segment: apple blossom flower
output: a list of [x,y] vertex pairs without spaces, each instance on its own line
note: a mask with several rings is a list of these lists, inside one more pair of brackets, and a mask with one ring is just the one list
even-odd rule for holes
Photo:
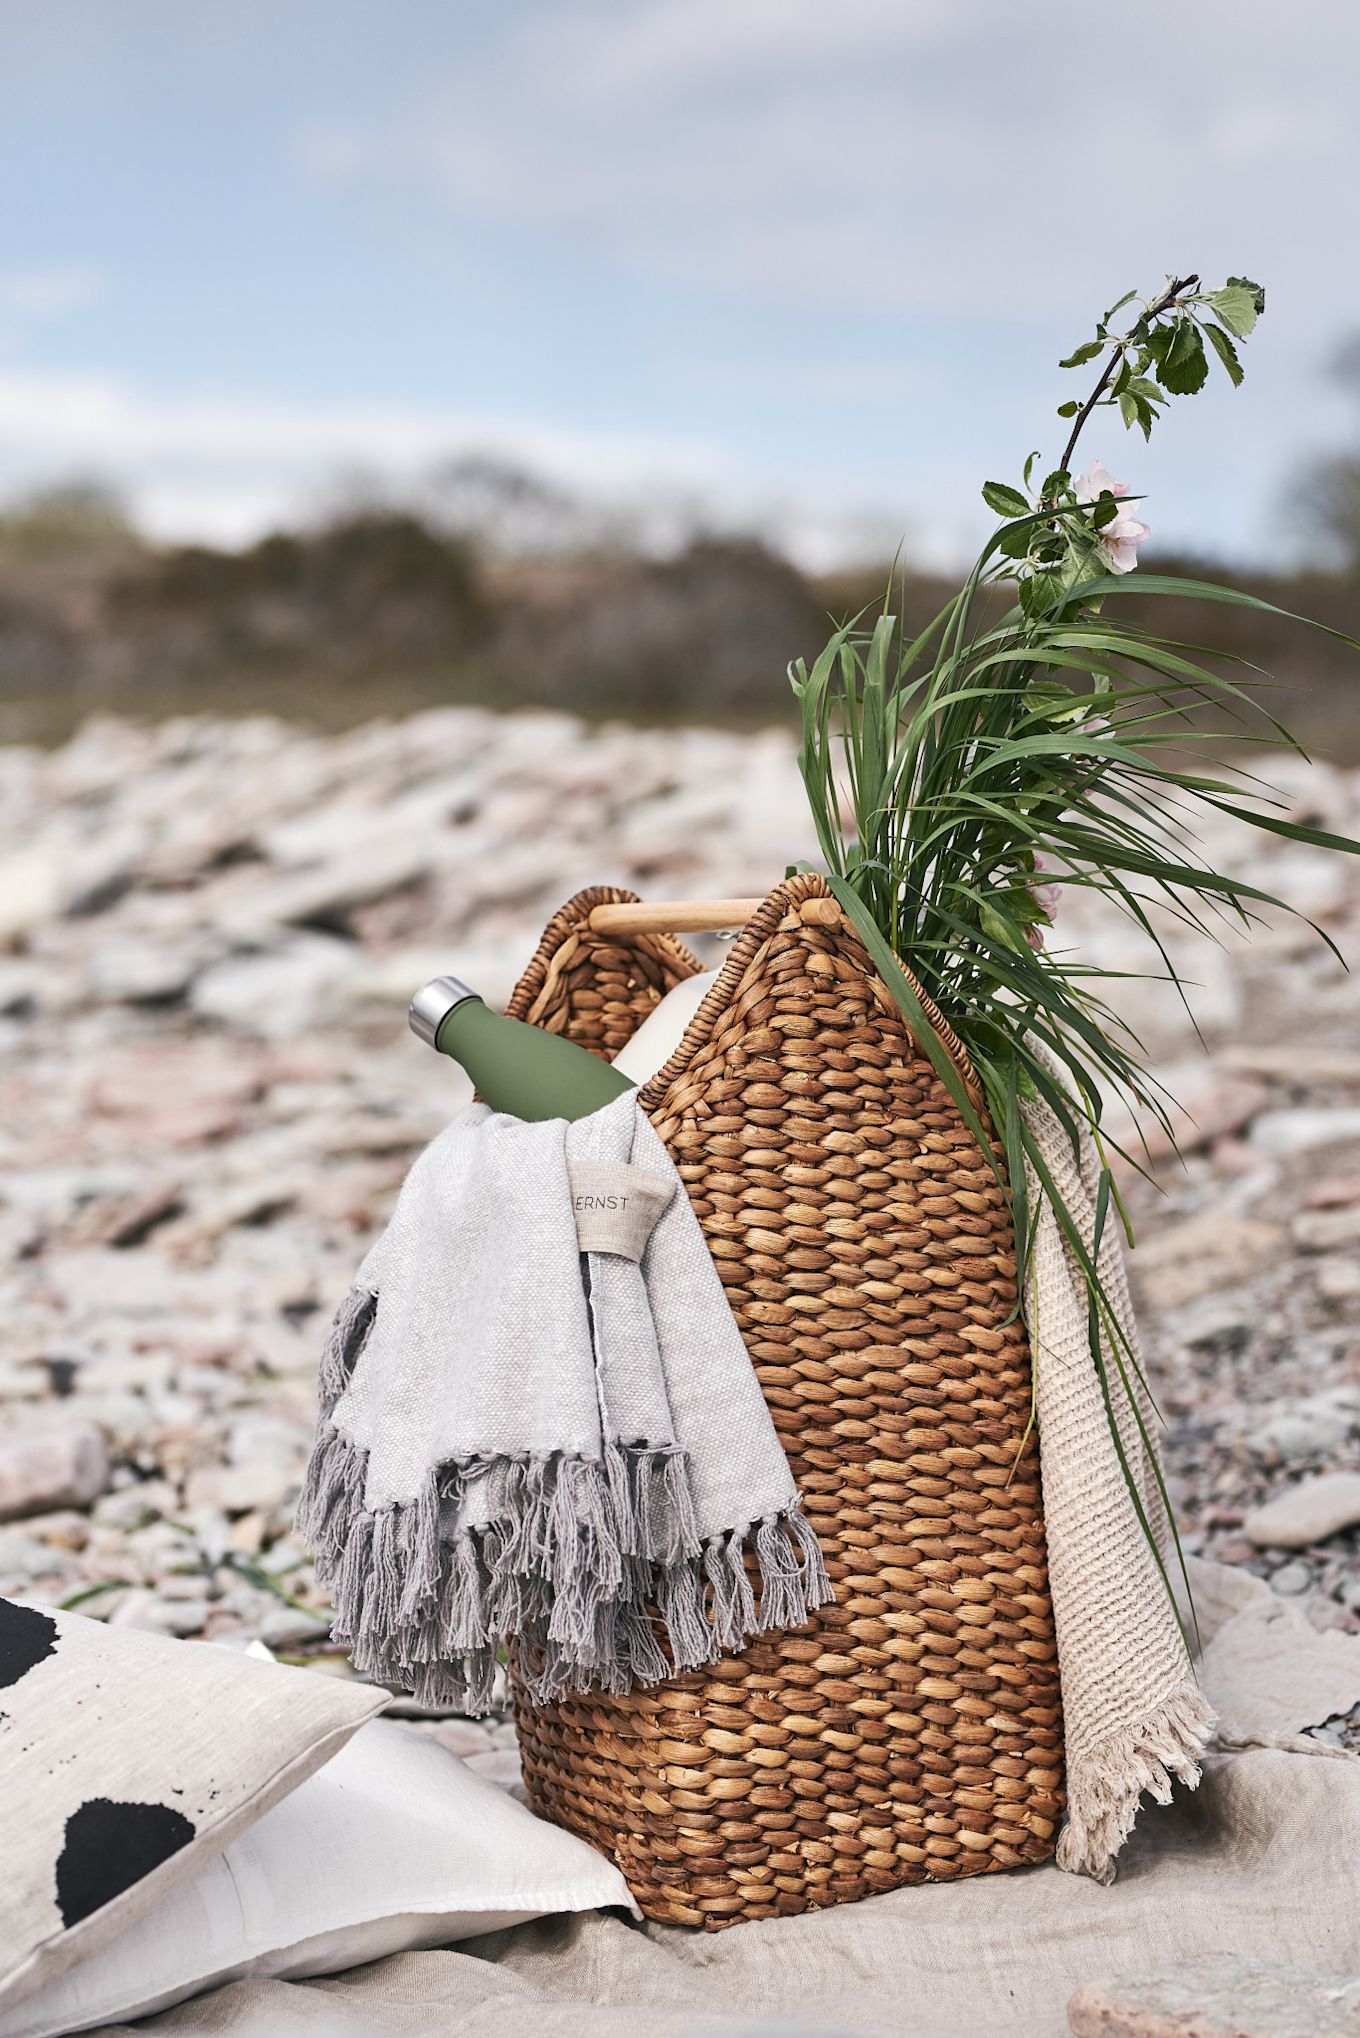
[[[1104,562],[1112,573],[1123,574],[1131,571],[1137,566],[1137,547],[1149,534],[1149,527],[1132,516],[1128,510],[1121,509],[1098,533],[1098,548]],[[1079,503],[1094,505],[1105,492],[1117,501],[1128,495],[1128,484],[1116,479],[1098,458],[1093,459],[1086,473],[1077,475],[1073,481],[1073,491]]]

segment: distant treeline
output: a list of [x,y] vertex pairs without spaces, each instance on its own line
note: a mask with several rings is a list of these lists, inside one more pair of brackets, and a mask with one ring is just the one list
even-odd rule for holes
[[[790,717],[787,661],[818,650],[829,624],[883,598],[887,567],[810,578],[756,539],[696,536],[668,557],[645,556],[617,535],[518,557],[407,507],[355,506],[314,530],[277,533],[242,551],[147,545],[96,492],[68,491],[0,519],[0,740],[56,741],[96,708],[152,716],[195,710],[276,712],[333,727],[442,702],[551,706],[594,717],[757,724]],[[1282,680],[1263,700],[1322,755],[1360,758],[1360,655],[1313,630],[1218,605],[1148,597],[1136,614],[1149,630],[1246,658]],[[1360,636],[1360,575],[1350,570],[1271,580],[1202,569],[1283,607]],[[908,620],[917,626],[949,597],[946,582],[909,573],[898,581]],[[1156,560],[1156,571],[1198,572],[1192,562]]]

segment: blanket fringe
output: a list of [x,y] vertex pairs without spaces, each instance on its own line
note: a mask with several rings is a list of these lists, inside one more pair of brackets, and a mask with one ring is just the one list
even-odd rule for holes
[[328,1420],[371,1327],[373,1309],[343,1309],[327,1348],[320,1424],[298,1508],[297,1524],[335,1601],[333,1632],[363,1674],[408,1690],[422,1703],[489,1711],[504,1644],[515,1646],[519,1678],[536,1704],[595,1689],[621,1693],[715,1661],[762,1633],[799,1627],[834,1596],[817,1540],[799,1505],[701,1540],[696,1531],[687,1462],[678,1448],[610,1443],[600,1461],[566,1454],[452,1460],[435,1469],[413,1499],[373,1509],[366,1507],[367,1455]]
[[1069,1813],[1056,1849],[1059,1868],[1109,1884],[1115,1879],[1115,1858],[1132,1831],[1142,1794],[1149,1793],[1160,1805],[1171,1801],[1174,1778],[1193,1790],[1200,1781],[1200,1761],[1217,1724],[1212,1707],[1197,1686],[1186,1685],[1136,1724],[1077,1754],[1069,1747],[1066,1758]]
[[335,1315],[323,1350],[318,1377],[318,1396],[322,1420],[328,1420],[346,1389],[375,1320],[377,1308],[377,1294],[356,1286],[348,1294]]

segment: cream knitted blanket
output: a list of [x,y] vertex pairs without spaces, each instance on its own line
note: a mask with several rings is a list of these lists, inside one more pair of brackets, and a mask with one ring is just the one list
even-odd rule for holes
[[[1087,1292],[1080,1266],[1032,1169],[1027,1188],[1036,1219],[1025,1304],[1034,1368],[1045,1520],[1064,1712],[1068,1813],[1057,1851],[1060,1867],[1112,1881],[1115,1858],[1132,1829],[1142,1793],[1169,1803],[1174,1778],[1193,1788],[1200,1780],[1199,1761],[1216,1721],[1201,1691],[1161,1573],[1136,1512],[1113,1440],[1099,1376],[1091,1358]],[[1102,1334],[1102,1349],[1120,1441],[1164,1563],[1170,1531],[1150,1456],[1158,1420],[1124,1355],[1132,1396],[1124,1388],[1109,1336]],[[1023,1111],[1053,1181],[1075,1219],[1088,1254],[1095,1240],[1099,1163],[1088,1133],[1079,1156],[1050,1106],[1036,1098]],[[1111,1212],[1095,1259],[1103,1285],[1133,1353],[1139,1346],[1115,1215]],[[1062,1068],[1044,1054],[1057,1080]]]

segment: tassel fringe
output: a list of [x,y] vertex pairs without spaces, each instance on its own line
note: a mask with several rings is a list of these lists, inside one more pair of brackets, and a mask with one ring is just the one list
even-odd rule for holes
[[323,1410],[296,1519],[336,1604],[333,1630],[363,1674],[410,1691],[420,1702],[489,1711],[498,1661],[506,1645],[515,1648],[517,1676],[535,1704],[594,1689],[621,1693],[715,1661],[762,1633],[799,1627],[834,1596],[815,1536],[796,1502],[784,1511],[701,1541],[696,1532],[686,1457],[674,1447],[610,1444],[599,1462],[556,1452],[533,1457],[453,1460],[435,1469],[414,1499],[370,1510],[365,1504],[367,1456],[329,1421],[368,1334],[374,1310],[342,1309],[326,1351]]
[[1067,1755],[1068,1816],[1057,1846],[1057,1865],[1070,1872],[1085,1874],[1105,1885],[1114,1881],[1116,1857],[1133,1828],[1141,1795],[1148,1792],[1159,1804],[1170,1803],[1174,1778],[1193,1790],[1200,1782],[1200,1761],[1215,1727],[1215,1714],[1198,1688],[1188,1685],[1170,1697],[1162,1707],[1127,1730],[1076,1756],[1070,1748]]

